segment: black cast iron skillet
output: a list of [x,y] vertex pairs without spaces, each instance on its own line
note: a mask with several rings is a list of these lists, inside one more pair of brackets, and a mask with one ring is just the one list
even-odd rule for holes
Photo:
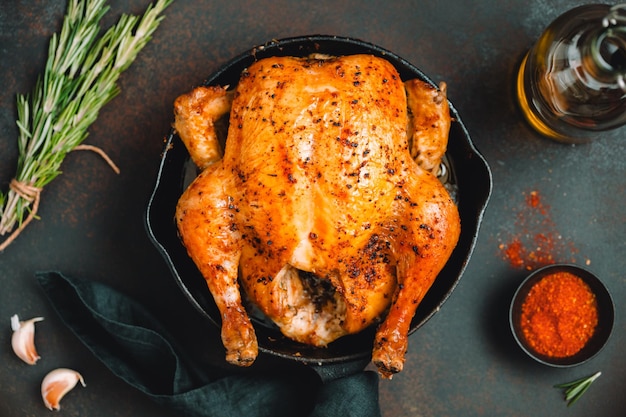
[[[448,164],[453,175],[451,181],[457,190],[455,198],[458,204],[462,226],[459,242],[451,257],[418,308],[411,324],[411,333],[417,330],[438,311],[456,286],[471,256],[485,208],[489,198],[492,185],[490,169],[484,159],[473,145],[468,132],[455,108],[450,104],[451,115],[453,119],[447,153]],[[147,231],[153,243],[165,259],[176,281],[191,303],[213,324],[220,326],[220,315],[204,280],[191,260],[178,237],[174,217],[177,200],[197,172],[184,146],[174,131],[170,131],[164,150],[155,186],[147,210]],[[270,56],[307,56],[314,52],[332,55],[346,55],[365,53],[383,57],[395,65],[403,80],[418,78],[435,85],[430,79],[412,64],[383,48],[355,39],[318,35],[278,40],[253,48],[230,61],[206,80],[205,85],[236,86],[242,71],[255,61]],[[327,373],[346,373],[353,367],[361,367],[370,360],[375,328],[367,329],[358,334],[346,336],[332,343],[326,348],[316,348],[304,345],[283,337],[275,327],[253,318],[260,351],[283,358],[325,368]]]

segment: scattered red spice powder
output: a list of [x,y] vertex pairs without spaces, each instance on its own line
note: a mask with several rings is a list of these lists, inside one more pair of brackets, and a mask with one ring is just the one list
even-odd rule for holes
[[595,296],[588,286],[580,277],[568,272],[557,272],[544,277],[532,287],[522,305],[521,326],[524,337],[531,348],[538,353],[550,357],[560,358],[572,356],[581,350],[593,335],[598,322],[597,306]]
[[514,237],[513,241],[506,246],[502,245],[500,246],[503,248],[505,256],[507,257],[510,263],[514,267],[519,268],[523,268],[525,263],[525,250],[522,244],[519,239],[515,238]]
[[541,206],[540,197],[537,191],[532,191],[526,198],[527,204],[531,207],[537,207]]
[[[550,206],[544,203],[542,197],[538,191],[534,190],[524,194],[524,204],[518,211],[514,226],[515,232],[508,243],[502,243],[498,246],[503,256],[513,268],[532,270],[544,266],[556,263],[558,257],[560,261],[576,262],[573,258],[578,251],[572,243],[565,240],[557,230],[550,214]],[[587,259],[586,264],[590,263]]]

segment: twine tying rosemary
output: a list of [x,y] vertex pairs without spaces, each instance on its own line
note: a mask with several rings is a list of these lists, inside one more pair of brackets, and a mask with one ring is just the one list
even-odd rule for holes
[[111,168],[116,174],[120,174],[120,170],[110,157],[100,148],[93,145],[82,144],[75,147],[72,151],[80,150],[84,150],[94,152],[98,154]]
[[[0,252],[4,251],[21,233],[26,227],[37,215],[39,207],[41,193],[44,189],[41,187],[37,187],[32,184],[26,183],[13,178],[8,188],[21,198],[25,200],[32,205],[28,215],[24,220],[0,245]],[[73,150],[85,150],[94,152],[101,156],[117,175],[121,172],[117,165],[113,161],[101,148],[92,145],[82,144],[75,147]]]
[[38,210],[42,188],[36,187],[30,184],[26,184],[15,179],[11,180],[9,188],[21,198],[32,204],[32,207],[27,217],[0,245],[0,253],[13,242],[25,228],[35,217]]

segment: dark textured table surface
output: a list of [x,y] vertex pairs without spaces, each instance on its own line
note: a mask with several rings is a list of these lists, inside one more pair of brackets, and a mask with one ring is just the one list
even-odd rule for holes
[[[140,300],[182,339],[208,356],[221,357],[216,332],[199,317],[180,292],[163,261],[149,241],[142,220],[156,174],[164,138],[172,121],[172,101],[235,55],[268,40],[308,34],[342,35],[369,41],[399,54],[437,81],[446,80],[451,99],[492,170],[495,185],[474,253],[458,287],[439,313],[411,337],[405,372],[380,383],[380,400],[383,416],[620,416],[626,408],[626,323],[623,312],[626,295],[625,188],[626,129],[615,130],[591,145],[567,146],[537,136],[522,120],[513,101],[512,87],[518,61],[544,28],[555,17],[581,1],[396,1],[384,2],[363,1],[207,1],[175,0],[154,38],[120,80],[122,93],[102,111],[86,142],[103,148],[122,169],[117,176],[95,155],[77,151],[65,158],[63,173],[44,190],[38,219],[0,256],[0,400],[0,417],[48,415],[37,393],[44,372],[63,365],[82,371],[88,388],[74,390],[63,400],[63,416],[169,416],[174,414],[159,407],[115,377],[79,343],[54,314],[34,279],[34,271],[51,270],[104,282]],[[617,308],[613,336],[603,351],[586,364],[574,368],[554,369],[536,364],[522,354],[511,337],[507,322],[508,306],[514,290],[528,272],[507,260],[505,251],[517,238],[532,250],[540,233],[552,241],[548,249],[556,262],[577,262],[598,274],[612,293]],[[29,92],[44,64],[49,37],[59,30],[66,4],[60,0],[10,0],[0,3],[0,186],[6,191],[17,161],[15,94]],[[44,316],[35,340],[42,360],[32,368],[19,361],[11,352],[9,317],[16,313],[23,317]],[[577,404],[568,409],[560,394],[552,385],[598,372],[604,373]],[[122,12],[141,12],[148,1],[111,1],[108,24]],[[540,198],[541,210],[526,201],[531,193]]]

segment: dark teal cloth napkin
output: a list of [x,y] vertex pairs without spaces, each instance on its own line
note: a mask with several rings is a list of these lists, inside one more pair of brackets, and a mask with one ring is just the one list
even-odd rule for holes
[[224,371],[196,365],[192,358],[143,306],[127,296],[103,284],[88,280],[68,277],[56,272],[40,272],[36,277],[46,296],[64,323],[100,361],[125,382],[144,393],[155,401],[189,417],[217,416],[221,417],[306,416],[377,417],[381,415],[378,400],[378,375],[370,371],[364,371],[324,382],[313,372],[259,373],[243,373],[224,376]]

